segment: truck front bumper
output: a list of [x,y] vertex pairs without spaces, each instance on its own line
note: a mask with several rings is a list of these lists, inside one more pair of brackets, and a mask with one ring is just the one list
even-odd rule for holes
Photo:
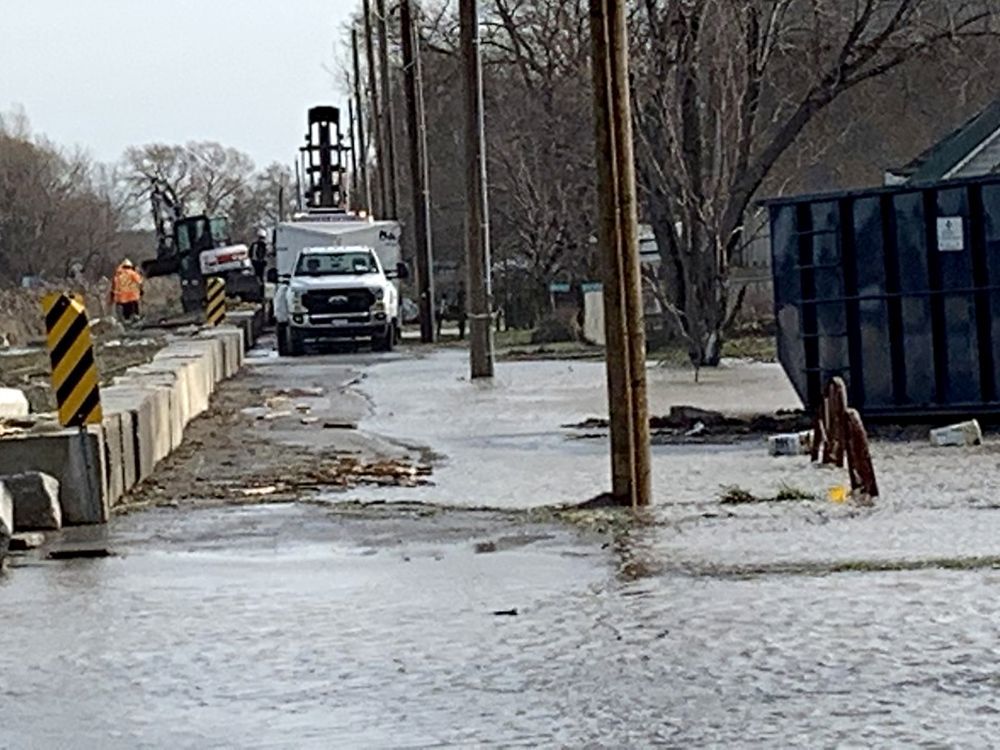
[[306,313],[294,313],[291,317],[291,324],[297,334],[307,340],[312,339],[320,340],[369,338],[375,336],[386,336],[390,323],[385,313],[364,314],[343,316],[319,315],[310,315]]

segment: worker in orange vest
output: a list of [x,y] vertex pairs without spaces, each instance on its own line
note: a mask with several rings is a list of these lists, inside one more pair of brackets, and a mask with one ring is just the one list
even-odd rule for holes
[[124,322],[129,323],[138,318],[140,313],[140,301],[143,291],[143,279],[130,260],[125,259],[116,270],[113,279],[109,297],[111,302],[117,306],[120,317]]

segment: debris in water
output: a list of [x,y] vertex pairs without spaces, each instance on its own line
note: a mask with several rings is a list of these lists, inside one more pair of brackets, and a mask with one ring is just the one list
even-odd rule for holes
[[723,486],[720,500],[721,504],[726,505],[753,504],[777,502],[812,501],[818,499],[815,495],[799,488],[787,484],[781,486],[777,494],[773,497],[757,496],[745,489],[738,486]]
[[493,612],[493,616],[515,616],[519,615],[517,607],[505,610],[498,610]]
[[267,496],[275,493],[279,490],[277,486],[272,485],[270,486],[247,488],[242,489],[241,492],[244,496],[250,497],[257,496]]
[[344,455],[329,463],[306,467],[300,472],[287,479],[282,478],[277,481],[271,476],[269,485],[261,485],[269,488],[274,483],[276,491],[286,489],[306,489],[330,487],[348,489],[360,486],[375,486],[416,487],[430,484],[429,476],[432,472],[431,466],[415,465],[401,460],[385,459],[367,462],[353,456]]
[[698,421],[691,429],[684,433],[684,437],[698,437],[706,434],[707,428],[704,422]]
[[8,547],[10,551],[21,552],[39,548],[45,543],[45,534],[37,532],[25,532],[12,535],[10,539]]
[[325,394],[325,390],[320,387],[297,387],[293,388],[286,388],[276,391],[279,395],[291,398],[316,397],[320,397]]
[[304,425],[308,425],[315,424],[319,422],[319,417],[306,416],[301,418],[300,422]]
[[803,432],[774,435],[768,438],[768,449],[769,455],[774,457],[785,456],[796,456],[808,454],[812,451],[813,431],[804,431]]
[[497,552],[497,547],[496,543],[492,541],[486,542],[477,542],[474,547],[474,550],[477,554]]
[[328,421],[323,424],[323,429],[332,429],[355,430],[357,429],[357,423]]
[[982,445],[983,437],[980,425],[976,419],[936,429],[930,430],[930,442],[936,447],[966,447]]
[[10,417],[12,418],[0,418],[0,437],[10,435],[20,434],[34,427],[36,423],[35,420]]
[[831,502],[838,504],[846,502],[849,493],[846,487],[842,486],[836,486],[828,489],[828,497]]
[[92,559],[97,559],[106,558],[114,556],[113,552],[106,548],[81,548],[77,549],[65,549],[53,550],[47,555],[47,559],[53,560]]

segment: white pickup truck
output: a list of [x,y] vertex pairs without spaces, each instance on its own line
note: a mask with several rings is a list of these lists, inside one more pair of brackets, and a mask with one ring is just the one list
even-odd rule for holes
[[390,351],[399,339],[400,319],[400,295],[395,280],[409,277],[409,270],[399,259],[398,223],[392,222],[367,222],[360,226],[345,222],[335,225],[312,225],[302,222],[288,222],[275,228],[275,247],[277,282],[273,300],[278,342],[278,353],[283,356],[303,355],[308,344],[339,340],[370,341],[374,350]]

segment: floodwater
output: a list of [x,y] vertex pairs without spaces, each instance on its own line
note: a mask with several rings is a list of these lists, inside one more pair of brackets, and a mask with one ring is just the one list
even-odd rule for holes
[[[717,503],[718,485],[733,484],[772,494],[782,482],[821,492],[844,477],[799,459],[768,459],[762,445],[657,447],[653,459],[658,502],[648,524],[627,529],[595,519],[584,528],[530,521],[513,509],[581,499],[605,488],[607,455],[603,440],[576,440],[560,425],[604,412],[599,363],[504,363],[494,385],[468,384],[460,355],[445,353],[418,360],[382,357],[374,368],[357,360],[371,412],[361,429],[438,452],[434,487],[373,493],[387,499],[512,509],[486,512],[414,505],[363,510],[320,504],[145,512],[117,519],[97,541],[119,554],[109,559],[23,564],[0,578],[4,614],[0,643],[0,748],[23,748],[632,747],[990,747],[1000,731],[1000,571],[970,559],[1000,554],[994,489],[999,456],[993,448],[941,451],[920,445],[876,444],[874,457],[886,497],[870,510],[822,501],[729,507]],[[726,398],[781,405],[789,393],[774,389],[774,371],[733,367],[704,388],[655,372],[654,400],[711,406]],[[323,359],[288,366],[291,382],[324,367]]]

